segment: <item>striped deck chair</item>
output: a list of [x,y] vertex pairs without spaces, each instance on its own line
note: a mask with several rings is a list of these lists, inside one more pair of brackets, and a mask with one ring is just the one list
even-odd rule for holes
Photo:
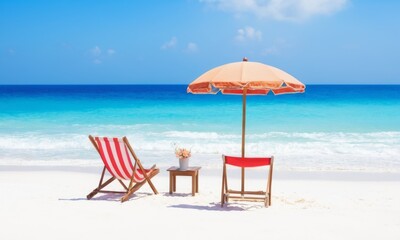
[[[221,207],[230,199],[238,201],[260,201],[264,202],[265,207],[271,206],[271,195],[272,179],[273,165],[274,157],[252,157],[254,158],[246,157],[240,157],[224,156],[223,154],[223,173],[222,180],[221,203]],[[244,189],[240,191],[236,190],[232,190],[228,188],[227,173],[227,165],[235,167],[245,168],[256,167],[269,166],[269,169],[267,181],[266,191],[244,191]],[[244,182],[244,178],[242,177],[241,181]]]
[[[144,169],[139,159],[133,150],[126,137],[121,138],[95,137],[89,135],[90,140],[99,154],[104,164],[104,166],[98,187],[94,189],[91,193],[87,195],[87,199],[91,199],[98,193],[124,193],[124,195],[121,199],[121,202],[127,201],[134,192],[135,192],[147,182],[155,194],[159,194],[150,179],[159,173],[159,169],[154,166],[149,169]],[[118,180],[123,187],[125,191],[115,191],[101,190],[115,180]],[[111,174],[111,178],[104,182],[103,182],[106,170]],[[135,161],[133,165],[132,163],[129,152],[130,152]],[[125,185],[124,180],[129,180],[129,186]]]

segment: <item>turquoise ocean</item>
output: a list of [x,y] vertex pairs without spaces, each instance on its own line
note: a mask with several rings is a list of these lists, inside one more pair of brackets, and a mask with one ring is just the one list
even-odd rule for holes
[[[0,89],[0,166],[101,166],[101,161],[88,138],[89,133],[96,136],[127,136],[142,161],[164,166],[176,165],[177,160],[174,155],[175,146],[192,149],[191,163],[211,168],[221,168],[221,155],[240,155],[242,110],[242,97],[231,95],[195,95],[186,93],[187,85],[4,85]],[[246,152],[248,156],[274,155],[276,160],[276,168],[286,170],[317,171],[323,170],[334,171],[400,172],[400,85],[308,85],[305,93],[299,94],[256,96],[248,96],[247,104]]]

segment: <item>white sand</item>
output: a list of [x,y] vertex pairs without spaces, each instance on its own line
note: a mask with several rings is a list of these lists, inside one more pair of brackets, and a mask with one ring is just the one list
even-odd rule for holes
[[[370,181],[340,180],[340,175],[333,175],[327,181],[317,177],[305,178],[301,180],[279,177],[279,171],[273,183],[273,199],[271,208],[264,208],[262,203],[232,203],[222,209],[219,204],[221,179],[219,175],[213,175],[204,168],[200,174],[200,193],[193,198],[190,193],[190,179],[186,177],[177,177],[177,194],[168,195],[169,183],[167,173],[164,169],[152,180],[161,194],[153,196],[149,187],[145,185],[130,201],[120,204],[119,196],[99,194],[92,200],[86,200],[86,196],[98,183],[100,173],[50,170],[17,170],[3,166],[0,172],[0,239],[6,240],[17,239],[200,239],[379,239],[400,239],[400,180],[374,180],[374,174],[369,175]],[[264,180],[258,181],[251,179],[247,184],[251,187],[259,184],[265,184]]]

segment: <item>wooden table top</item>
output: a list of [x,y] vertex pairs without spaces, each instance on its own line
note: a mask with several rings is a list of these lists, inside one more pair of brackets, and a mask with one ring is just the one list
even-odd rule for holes
[[179,167],[173,166],[169,168],[168,167],[167,171],[197,171],[201,169],[201,167],[197,166],[190,167],[186,170],[179,170]]

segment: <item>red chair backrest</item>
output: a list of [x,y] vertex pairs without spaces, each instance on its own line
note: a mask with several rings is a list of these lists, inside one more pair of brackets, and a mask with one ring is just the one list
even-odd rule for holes
[[254,167],[267,166],[271,164],[271,158],[265,157],[247,157],[241,158],[243,157],[224,156],[225,160],[225,163],[231,165],[239,167]]

